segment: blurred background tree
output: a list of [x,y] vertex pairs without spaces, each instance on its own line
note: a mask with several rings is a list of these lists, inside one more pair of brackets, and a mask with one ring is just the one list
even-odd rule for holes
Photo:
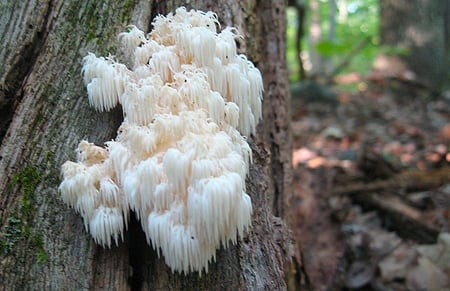
[[403,1],[389,0],[290,0],[287,12],[287,56],[291,82],[307,79],[320,80],[330,83],[338,74],[356,73],[363,76],[374,69],[395,75],[407,73],[406,77],[438,90],[443,90],[449,83],[449,56],[450,23],[449,4],[447,0],[426,1],[426,0]]
[[[393,55],[387,57],[387,61],[382,59],[387,56],[380,55],[375,65],[382,70],[393,70],[400,69],[409,72],[409,78],[413,79],[428,87],[439,89],[443,89],[449,81],[449,44],[450,40],[449,27],[450,23],[449,4],[449,0],[436,0],[432,1],[422,0],[380,0],[380,42],[384,45],[401,48],[407,52],[399,56]],[[389,66],[389,64],[398,64],[399,68]]]

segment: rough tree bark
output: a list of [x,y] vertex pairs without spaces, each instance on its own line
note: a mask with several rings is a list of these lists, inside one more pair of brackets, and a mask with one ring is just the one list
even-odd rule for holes
[[[8,1],[0,3],[0,59],[2,63],[0,67],[0,243],[0,281],[3,289],[22,290],[81,290],[85,289],[132,290],[197,290],[201,289],[222,290],[280,290],[286,288],[284,268],[293,255],[291,236],[284,223],[272,214],[272,208],[280,218],[285,211],[285,195],[290,193],[291,178],[289,116],[286,100],[287,92],[287,80],[284,53],[284,1],[215,1],[209,0],[187,1],[74,1],[51,0],[33,1]],[[81,217],[61,203],[57,188],[60,182],[60,166],[64,161],[76,159],[74,150],[81,138],[100,144],[113,138],[122,119],[120,109],[107,113],[98,113],[89,107],[81,75],[81,60],[89,51],[100,55],[117,54],[117,36],[130,22],[147,31],[151,30],[151,20],[155,15],[168,13],[179,6],[215,11],[223,25],[237,26],[246,38],[239,46],[261,70],[265,83],[264,120],[258,127],[257,133],[249,139],[254,153],[254,163],[247,181],[247,189],[254,203],[253,225],[247,236],[236,245],[218,252],[216,263],[211,264],[209,273],[200,277],[195,273],[187,275],[174,274],[147,244],[137,222],[130,222],[125,240],[117,247],[106,249],[97,246],[85,231]]]

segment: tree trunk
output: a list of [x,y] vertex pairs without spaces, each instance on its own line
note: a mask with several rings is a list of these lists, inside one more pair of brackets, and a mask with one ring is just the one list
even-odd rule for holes
[[[418,81],[438,91],[449,87],[449,81],[450,75],[448,70],[449,64],[449,48],[448,29],[450,21],[448,16],[450,7],[447,0],[426,1],[422,0],[407,1],[405,0],[382,0],[380,3],[380,38],[382,44],[402,49],[406,51],[406,55],[396,56],[381,56],[377,63],[381,70],[395,73],[399,72],[404,74],[404,70],[408,70],[413,73]],[[382,67],[385,62],[386,68]]]
[[[283,215],[291,182],[289,115],[286,99],[287,93],[287,76],[285,60],[284,25],[284,1],[135,1],[79,1],[45,0],[39,1],[9,1],[0,5],[0,56],[4,63],[0,67],[0,222],[0,249],[2,256],[0,263],[0,281],[4,289],[21,290],[82,290],[86,289],[129,290],[204,290],[281,290],[286,288],[284,271],[287,263],[293,256],[291,236],[284,223],[271,214]],[[57,188],[60,183],[60,166],[67,160],[75,160],[75,149],[80,140],[86,139],[97,144],[113,139],[122,120],[121,110],[117,109],[109,113],[98,113],[89,107],[81,73],[81,60],[89,52],[104,55],[117,53],[117,35],[129,24],[134,24],[143,30],[150,31],[152,17],[172,11],[179,6],[217,12],[223,28],[227,25],[236,26],[245,37],[240,47],[262,72],[265,85],[263,120],[249,141],[253,151],[253,161],[247,181],[247,192],[251,196],[254,209],[252,227],[246,236],[235,245],[218,251],[215,263],[211,263],[208,274],[193,273],[186,275],[171,272],[164,262],[146,242],[138,222],[132,219],[129,224],[125,240],[116,247],[105,249],[95,244],[85,230],[80,216],[61,202]]]
[[316,77],[324,74],[324,70],[323,59],[321,55],[316,51],[316,45],[321,41],[322,37],[321,18],[320,7],[321,3],[317,0],[311,0],[309,5],[310,19],[310,28],[308,40],[308,48],[310,59],[311,66],[310,73],[311,76]]

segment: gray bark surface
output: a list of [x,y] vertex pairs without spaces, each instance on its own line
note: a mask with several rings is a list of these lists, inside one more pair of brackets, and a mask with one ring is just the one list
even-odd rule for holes
[[[276,215],[282,216],[286,205],[284,195],[290,191],[291,179],[289,113],[286,105],[287,81],[284,53],[284,1],[278,1],[133,1],[64,1],[60,0],[26,1],[7,0],[0,4],[0,102],[0,283],[3,290],[281,290],[286,289],[284,269],[289,259],[293,256],[291,236],[284,223],[272,215],[273,208]],[[258,127],[257,134],[250,138],[254,161],[247,182],[247,190],[253,201],[253,225],[247,236],[228,249],[218,251],[216,262],[211,264],[207,275],[173,273],[146,243],[138,222],[130,222],[124,242],[108,250],[96,245],[85,230],[81,217],[62,203],[57,189],[60,182],[60,167],[67,160],[75,160],[75,150],[80,140],[85,139],[100,145],[116,136],[116,131],[122,120],[120,107],[108,113],[98,113],[89,107],[86,90],[82,82],[81,60],[89,51],[100,55],[117,54],[117,35],[129,24],[134,24],[148,32],[151,28],[151,19],[158,14],[166,14],[179,6],[216,11],[223,26],[234,25],[246,36],[240,47],[262,72],[265,83],[264,120]]]

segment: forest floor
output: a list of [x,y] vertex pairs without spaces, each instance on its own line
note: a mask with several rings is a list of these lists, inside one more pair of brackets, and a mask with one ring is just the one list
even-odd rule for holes
[[350,93],[309,83],[293,86],[291,104],[293,141],[294,195],[290,203],[293,207],[291,221],[294,225],[294,232],[303,256],[303,264],[313,290],[450,290],[450,94],[431,97],[429,92],[420,86],[397,78],[381,78],[370,76],[357,83],[357,93]]

